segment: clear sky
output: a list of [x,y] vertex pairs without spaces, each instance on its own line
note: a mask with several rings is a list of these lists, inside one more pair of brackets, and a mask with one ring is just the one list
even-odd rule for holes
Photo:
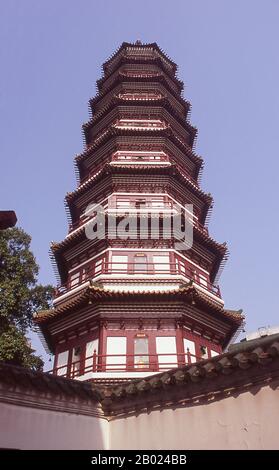
[[1,169],[0,198],[1,208],[16,210],[20,226],[32,235],[32,248],[40,266],[40,281],[44,283],[56,283],[48,254],[50,240],[61,241],[66,234],[67,226],[63,200],[66,192],[75,189],[73,157],[83,149],[81,126],[88,118],[88,99],[96,93],[95,83],[101,74],[101,65],[123,41],[156,42],[179,66],[179,78],[185,82],[185,97],[192,102],[191,122],[199,129],[196,151],[206,160],[201,187],[214,196],[215,203],[210,225],[210,233],[220,242],[227,241],[231,255],[225,267],[220,284],[227,308],[243,308],[247,318],[247,331],[252,331],[261,326],[279,324],[278,197],[279,52],[279,2],[275,0],[258,1],[254,0],[147,0],[134,1],[120,0],[47,0],[0,0],[0,141]]

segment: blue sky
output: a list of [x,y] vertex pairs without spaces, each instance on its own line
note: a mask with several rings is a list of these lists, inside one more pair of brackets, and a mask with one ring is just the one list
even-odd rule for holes
[[230,253],[220,284],[227,308],[243,308],[247,318],[247,331],[252,331],[263,325],[278,325],[278,292],[279,266],[278,259],[278,193],[279,53],[279,2],[275,0],[258,1],[184,0],[99,1],[39,0],[0,0],[0,114],[1,118],[0,135],[1,173],[0,198],[2,209],[16,209],[19,223],[32,237],[32,248],[40,266],[40,281],[44,283],[56,283],[48,254],[50,241],[63,239],[67,230],[66,216],[63,202],[65,194],[75,188],[73,157],[83,149],[81,126],[88,118],[88,99],[96,93],[95,83],[101,74],[101,65],[123,41],[156,42],[179,66],[179,78],[185,82],[185,97],[192,102],[191,122],[199,129],[196,150],[205,160],[202,188],[213,195],[215,203],[210,225],[210,233],[220,242],[227,241]]

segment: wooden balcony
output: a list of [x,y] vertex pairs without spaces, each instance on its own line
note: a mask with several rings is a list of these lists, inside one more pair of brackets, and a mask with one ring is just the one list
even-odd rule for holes
[[[155,214],[169,214],[174,215],[178,213],[177,207],[174,201],[170,199],[166,201],[164,201],[162,205],[155,205],[151,197],[149,201],[147,198],[143,204],[132,204],[130,203],[118,205],[116,201],[109,208],[107,202],[104,205],[104,211],[108,214],[123,215],[127,214],[132,215],[136,215],[139,217],[142,215],[147,214],[151,216]],[[93,220],[96,216],[96,212],[94,210],[90,215],[82,217],[77,221],[69,225],[69,234],[80,227]],[[205,226],[200,223],[198,219],[194,216],[192,220],[195,228],[207,236],[209,236],[208,230]],[[181,206],[181,212],[183,209]]]
[[186,353],[171,353],[149,354],[97,354],[96,349],[92,356],[82,358],[74,362],[68,363],[52,369],[48,373],[73,379],[82,378],[89,379],[88,375],[94,379],[94,373],[97,379],[99,373],[117,374],[122,373],[156,373],[195,363],[203,358],[198,357],[190,353],[188,347]]
[[175,262],[165,263],[154,262],[150,263],[132,262],[109,262],[104,259],[100,258],[83,267],[77,274],[80,273],[75,279],[57,287],[55,297],[65,294],[82,285],[90,280],[96,280],[101,279],[106,281],[119,279],[120,280],[136,281],[138,279],[149,279],[158,280],[159,283],[161,279],[173,281],[176,278],[183,279],[187,282],[192,281],[197,286],[209,293],[221,299],[220,287],[212,284],[207,280],[199,275],[194,269],[188,267],[183,258],[177,257]]

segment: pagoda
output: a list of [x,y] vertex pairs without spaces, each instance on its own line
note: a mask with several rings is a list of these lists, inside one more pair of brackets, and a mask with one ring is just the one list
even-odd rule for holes
[[[103,77],[97,81],[98,94],[89,101],[90,120],[83,125],[85,148],[75,159],[78,181],[77,188],[66,195],[66,207],[69,218],[69,231],[64,240],[51,246],[51,252],[60,279],[51,310],[37,312],[35,319],[47,347],[54,355],[54,374],[81,380],[118,381],[142,377],[212,357],[221,353],[238,333],[243,323],[242,311],[226,310],[217,282],[227,255],[226,243],[217,243],[209,234],[207,224],[213,203],[212,196],[201,189],[199,182],[204,160],[193,151],[197,130],[189,123],[190,104],[182,96],[183,84],[177,77],[177,65],[154,43],[145,45],[138,41],[133,44],[125,43],[103,64]],[[181,211],[181,227],[192,226],[192,241],[186,245],[177,244],[177,231],[172,229],[179,211]],[[123,224],[128,213],[132,228],[125,238],[108,229],[108,220],[114,218],[116,224]],[[89,236],[98,216],[97,207],[101,207],[103,237]],[[153,223],[158,228],[156,237],[151,229]],[[170,222],[168,230],[164,230],[166,221]]]

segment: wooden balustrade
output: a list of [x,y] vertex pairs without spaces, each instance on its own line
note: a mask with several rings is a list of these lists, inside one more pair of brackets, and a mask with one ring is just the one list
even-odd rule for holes
[[119,278],[126,276],[137,279],[137,276],[143,277],[142,275],[148,276],[161,275],[173,277],[178,275],[184,278],[188,281],[192,281],[200,287],[221,298],[220,287],[212,284],[204,278],[193,268],[187,267],[183,258],[177,257],[174,262],[165,263],[155,262],[140,262],[140,259],[136,262],[109,262],[104,259],[101,260],[101,263],[97,264],[100,259],[93,262],[89,265],[83,267],[80,271],[79,278],[57,287],[55,296],[57,297],[68,292],[89,280],[93,280],[101,275],[103,276],[119,275]]
[[108,372],[112,373],[125,372],[159,372],[173,368],[184,366],[188,364],[194,363],[202,359],[202,357],[198,357],[190,353],[189,349],[184,353],[134,354],[97,354],[95,349],[93,355],[54,368],[47,372],[52,374],[74,379],[75,378],[89,373]]

